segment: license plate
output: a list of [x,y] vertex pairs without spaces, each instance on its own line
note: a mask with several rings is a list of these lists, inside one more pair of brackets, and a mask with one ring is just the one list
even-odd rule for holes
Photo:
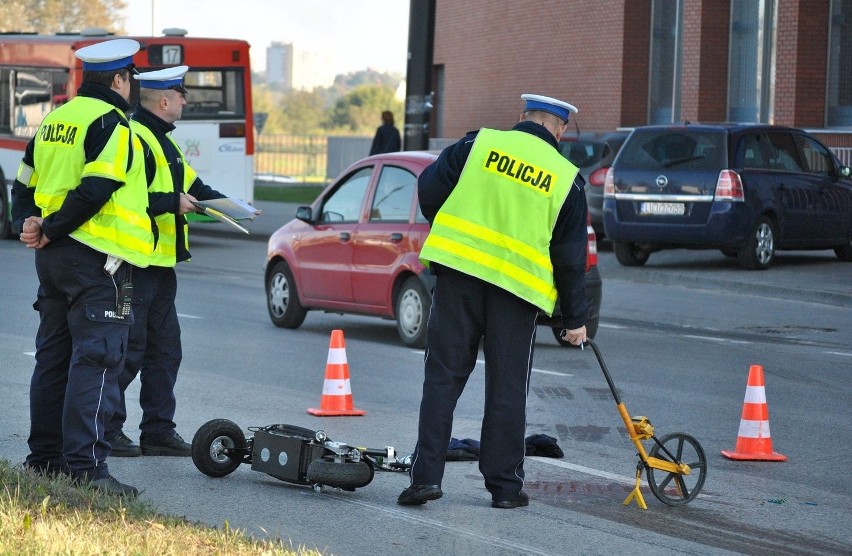
[[685,203],[649,202],[642,202],[640,206],[640,214],[657,215],[683,215],[685,212]]

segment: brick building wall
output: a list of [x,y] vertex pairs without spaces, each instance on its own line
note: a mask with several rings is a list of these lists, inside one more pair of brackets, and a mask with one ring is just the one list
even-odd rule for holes
[[822,127],[825,117],[826,55],[828,48],[828,2],[814,2],[810,0],[785,0],[778,3],[778,21],[776,50],[775,101],[775,124],[802,127]]
[[[460,137],[468,130],[483,127],[508,128],[516,123],[523,106],[520,95],[528,92],[557,97],[578,106],[576,121],[582,131],[614,129],[623,120],[621,59],[624,55],[625,0],[607,2],[607,9],[602,9],[599,0],[552,0],[497,2],[486,0],[436,0],[433,64],[443,67],[443,98],[435,100],[442,103],[442,129],[432,129],[433,137]],[[638,80],[644,79],[643,90],[647,96],[647,70]],[[647,51],[647,32],[640,31],[641,38]],[[648,2],[626,2],[630,5]],[[632,85],[627,89],[634,95]]]
[[[557,97],[577,105],[579,113],[575,119],[582,131],[601,131],[647,124],[648,118],[649,70],[652,4],[651,0],[516,0],[436,0],[436,10],[433,64],[443,68],[442,98],[435,99],[440,105],[440,128],[431,131],[433,137],[458,138],[471,129],[482,127],[508,128],[516,122],[522,107],[520,93],[531,92]],[[774,111],[776,123],[812,129],[824,126],[829,2],[809,0],[778,0]],[[692,121],[723,121],[727,119],[730,2],[725,0],[684,0],[683,60],[681,86],[681,118]]]
[[727,120],[727,88],[728,66],[727,46],[729,42],[729,5],[715,0],[684,0],[683,20],[682,90],[681,95],[681,119],[696,122],[720,122]]

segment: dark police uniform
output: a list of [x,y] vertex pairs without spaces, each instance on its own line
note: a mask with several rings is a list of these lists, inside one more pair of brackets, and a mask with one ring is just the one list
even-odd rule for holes
[[[157,446],[174,435],[176,427],[174,420],[176,405],[174,389],[182,356],[180,328],[175,305],[177,283],[174,267],[176,263],[189,260],[186,219],[179,213],[180,195],[189,181],[188,193],[199,200],[223,198],[222,194],[203,183],[187,164],[183,155],[167,135],[176,128],[139,104],[132,115],[134,129],[138,130],[137,124],[144,126],[152,134],[140,134],[145,155],[145,170],[149,191],[150,211],[159,224],[159,244],[174,245],[174,252],[160,253],[159,246],[148,267],[134,273],[134,324],[131,329],[130,342],[125,366],[119,377],[121,400],[107,427],[107,439],[120,433],[127,416],[125,390],[139,373],[141,382],[140,403],[143,412],[140,441],[143,453],[149,453],[149,446]],[[150,187],[156,178],[167,180],[169,191],[156,191]],[[151,449],[159,455],[188,455],[163,446]],[[159,166],[153,149],[164,157]],[[149,143],[153,138],[158,143],[152,147]],[[158,172],[168,172],[168,176],[158,176]]]
[[[40,323],[36,339],[36,363],[30,386],[30,453],[26,459],[26,466],[43,471],[65,471],[84,482],[110,479],[106,459],[111,449],[104,437],[104,425],[119,399],[117,376],[124,360],[133,314],[121,315],[117,310],[118,284],[131,277],[131,266],[125,261],[111,277],[104,270],[108,251],[140,265],[146,264],[154,244],[141,173],[140,150],[135,161],[140,173],[138,179],[130,173],[134,166],[133,137],[123,113],[130,107],[125,99],[114,90],[99,84],[84,82],[71,102],[50,114],[72,120],[78,105],[91,107],[99,102],[107,108],[75,137],[65,137],[86,159],[82,176],[71,177],[69,167],[83,163],[61,152],[59,166],[67,175],[51,175],[51,170],[40,168],[39,139],[45,141],[45,123],[26,149],[21,168],[33,169],[25,177],[22,169],[13,186],[13,223],[20,232],[27,217],[45,215],[41,232],[52,241],[35,251],[35,264],[40,283],[34,308],[40,312]],[[52,195],[52,209],[44,209],[46,193],[39,188],[70,178],[75,185],[63,195]],[[122,193],[128,195],[141,193],[141,210],[129,215],[116,199]],[[111,231],[132,243],[147,244],[147,255],[141,246],[139,253],[123,252],[119,241],[98,234],[110,235]],[[115,153],[118,158],[104,160],[101,153]],[[133,225],[115,223],[125,217],[134,221]],[[126,168],[107,168],[126,161]],[[112,171],[126,178],[105,177]],[[117,137],[128,142],[116,145]],[[119,125],[129,129],[117,132]]]
[[[441,485],[447,448],[451,436],[453,411],[476,362],[480,341],[484,336],[485,372],[485,411],[481,434],[480,470],[494,501],[510,500],[518,496],[523,485],[525,445],[524,441],[526,400],[532,363],[538,309],[534,304],[484,280],[433,262],[431,267],[437,278],[428,325],[424,383],[416,448],[411,471],[412,485]],[[560,300],[564,328],[575,329],[584,326],[588,304],[585,294],[585,269],[587,242],[585,197],[582,190],[582,178],[577,178],[557,216],[550,244],[553,278]],[[464,139],[444,150],[436,161],[424,170],[418,181],[418,196],[423,215],[433,223],[459,180],[478,133],[470,132]],[[512,130],[531,134],[557,149],[557,141],[546,128],[534,122],[522,121]]]

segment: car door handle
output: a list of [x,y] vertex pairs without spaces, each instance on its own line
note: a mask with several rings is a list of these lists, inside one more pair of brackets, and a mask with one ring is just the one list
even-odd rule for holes
[[399,233],[391,233],[390,238],[391,242],[396,243],[397,243],[401,242],[403,238],[403,234]]
[[350,240],[351,236],[349,232],[341,232],[339,235],[340,240],[343,242],[347,242]]

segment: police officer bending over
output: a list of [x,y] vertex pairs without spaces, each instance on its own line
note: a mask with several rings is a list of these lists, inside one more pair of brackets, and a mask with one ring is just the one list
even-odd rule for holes
[[67,473],[75,480],[116,495],[137,496],[138,490],[111,477],[106,461],[112,447],[104,438],[105,422],[119,401],[118,374],[123,366],[131,322],[132,267],[147,267],[154,243],[142,168],[141,146],[131,131],[126,117],[133,57],[140,45],[131,39],[116,39],[81,48],[75,55],[83,61],[83,81],[74,99],[48,114],[27,147],[13,187],[13,221],[23,243],[35,251],[35,264],[40,284],[35,308],[40,312],[40,323],[36,339],[36,362],[30,386],[30,433],[25,467],[46,473]]
[[574,346],[586,341],[585,261],[586,257],[586,202],[577,168],[558,153],[557,146],[575,106],[549,97],[525,94],[521,120],[510,132],[485,129],[471,133],[447,149],[419,176],[418,189],[420,208],[432,226],[420,257],[437,276],[428,326],[424,381],[418,428],[418,440],[410,470],[411,484],[397,497],[400,505],[414,505],[441,498],[446,451],[451,437],[454,408],[476,363],[480,340],[484,338],[485,374],[485,402],[479,467],[495,508],[527,507],[529,500],[523,489],[525,445],[526,404],[539,308],[551,315],[559,293],[565,337]]
[[[134,75],[140,84],[140,101],[131,118],[131,128],[140,137],[145,155],[145,170],[151,213],[155,219],[160,236],[148,267],[134,275],[136,298],[128,352],[124,369],[118,377],[122,397],[116,411],[107,426],[106,434],[113,448],[113,456],[131,457],[141,455],[162,456],[191,456],[191,446],[177,433],[174,418],[176,407],[174,389],[182,356],[179,324],[175,304],[177,287],[175,269],[176,263],[189,260],[187,222],[183,214],[197,210],[192,201],[225,197],[201,181],[169,134],[175,129],[174,122],[180,119],[186,102],[183,78],[189,69],[186,65]],[[143,412],[139,447],[122,430],[127,415],[124,392],[138,373],[141,381],[140,402]]]

